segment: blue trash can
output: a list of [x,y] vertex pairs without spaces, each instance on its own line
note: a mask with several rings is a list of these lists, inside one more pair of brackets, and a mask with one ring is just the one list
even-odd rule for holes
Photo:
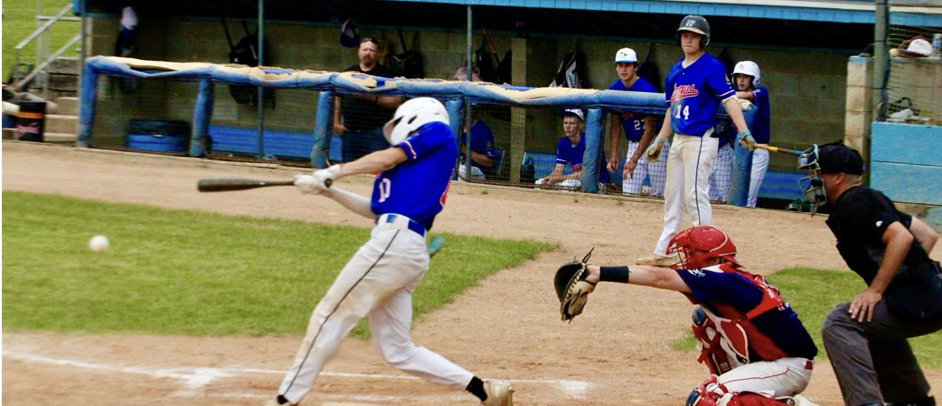
[[155,152],[170,153],[185,153],[190,135],[190,126],[188,122],[179,120],[132,120],[129,125],[126,141],[127,146],[132,149]]

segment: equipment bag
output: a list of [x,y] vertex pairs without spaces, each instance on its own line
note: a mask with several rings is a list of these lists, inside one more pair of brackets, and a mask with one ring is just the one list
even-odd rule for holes
[[420,78],[424,77],[424,69],[421,55],[415,49],[415,43],[417,39],[418,33],[416,32],[413,38],[413,50],[407,50],[401,27],[398,32],[403,52],[393,56],[393,69],[394,73],[397,77],[416,78]]

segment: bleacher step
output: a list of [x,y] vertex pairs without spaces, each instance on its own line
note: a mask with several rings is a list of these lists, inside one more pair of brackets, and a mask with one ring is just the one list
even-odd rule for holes
[[55,133],[76,134],[78,131],[78,116],[55,114],[49,114],[45,116],[44,132]]

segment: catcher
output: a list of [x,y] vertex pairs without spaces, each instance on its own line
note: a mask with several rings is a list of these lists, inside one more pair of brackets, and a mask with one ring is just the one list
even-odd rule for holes
[[808,386],[817,349],[812,339],[788,303],[784,302],[776,288],[766,283],[763,277],[745,272],[735,258],[736,248],[726,233],[715,227],[701,225],[682,231],[669,242],[668,253],[678,253],[679,261],[668,268],[649,266],[603,266],[587,264],[591,252],[582,261],[565,264],[557,272],[554,283],[561,305],[562,320],[569,321],[582,312],[588,297],[598,282],[629,283],[682,292],[692,303],[700,305],[694,310],[692,328],[700,350],[699,361],[709,368],[711,376],[689,394],[686,406],[774,406],[815,405],[799,394]]

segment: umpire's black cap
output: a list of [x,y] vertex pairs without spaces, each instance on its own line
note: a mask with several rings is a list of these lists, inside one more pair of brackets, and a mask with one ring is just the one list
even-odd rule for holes
[[843,173],[853,175],[859,175],[863,174],[865,167],[862,157],[859,152],[847,146],[840,142],[822,145],[819,150],[818,164],[822,173]]

